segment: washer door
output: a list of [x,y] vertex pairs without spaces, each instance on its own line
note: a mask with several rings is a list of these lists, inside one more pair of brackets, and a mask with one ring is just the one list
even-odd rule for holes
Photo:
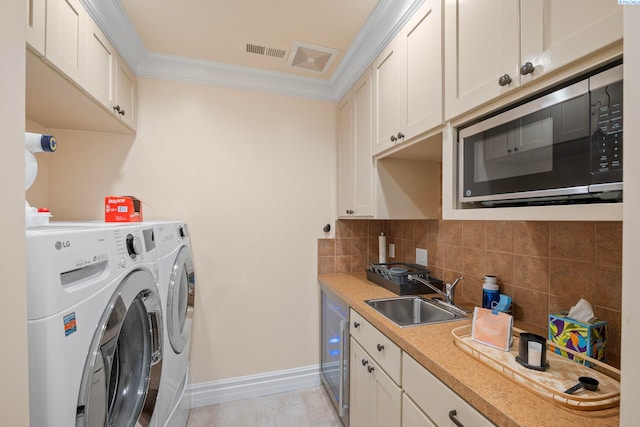
[[178,253],[170,277],[168,290],[167,309],[167,330],[171,346],[176,354],[180,354],[186,348],[191,331],[195,291],[195,276],[193,264],[189,247],[183,246]]
[[156,392],[149,392],[150,384],[159,384],[162,354],[160,338],[162,334],[160,328],[162,324],[160,302],[154,278],[148,270],[136,270],[128,275],[118,287],[104,313],[93,340],[85,365],[78,400],[76,422],[76,427],[113,426],[131,427],[136,426],[148,426],[155,406]]

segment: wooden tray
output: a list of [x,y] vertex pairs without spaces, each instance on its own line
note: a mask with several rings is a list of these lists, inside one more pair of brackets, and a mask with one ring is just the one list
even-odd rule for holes
[[[547,340],[548,351],[546,356],[550,368],[544,372],[526,368],[518,363],[514,358],[518,355],[519,341],[519,333],[523,331],[513,327],[513,340],[510,351],[506,352],[472,340],[471,338],[472,324],[452,329],[455,345],[460,349],[511,380],[537,394],[554,402],[567,407],[580,410],[599,410],[619,406],[620,396],[619,370],[604,363],[580,354],[581,357],[598,366],[598,370],[590,368],[561,356],[550,350],[549,346],[560,347],[556,344]],[[563,392],[578,383],[581,376],[586,376],[594,378],[600,382],[597,391],[590,391],[583,388],[571,395]],[[562,348],[572,353],[578,354],[570,349]]]

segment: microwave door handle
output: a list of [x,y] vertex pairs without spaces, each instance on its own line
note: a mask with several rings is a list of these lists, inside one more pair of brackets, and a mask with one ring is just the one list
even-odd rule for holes
[[342,319],[340,320],[341,346],[341,352],[339,372],[340,379],[339,384],[339,400],[338,404],[339,412],[339,416],[342,417],[345,415],[345,409],[347,409],[346,405],[344,405],[344,394],[345,390],[344,377],[344,368],[345,356],[344,352],[346,347],[345,343],[345,339],[348,322],[347,320]]

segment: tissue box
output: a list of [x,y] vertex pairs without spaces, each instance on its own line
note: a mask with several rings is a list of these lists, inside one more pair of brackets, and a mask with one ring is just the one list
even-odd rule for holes
[[105,222],[139,222],[143,221],[142,208],[142,204],[140,200],[132,196],[107,196],[105,199]]
[[[567,317],[568,312],[560,312],[549,315],[549,320],[548,339],[553,342],[600,361],[606,362],[606,349],[608,321],[599,321],[592,323],[586,323]],[[556,353],[573,360],[577,362],[583,363],[583,359],[579,357],[562,350],[563,349],[551,346],[549,347]],[[585,366],[591,367],[594,363],[584,362]]]

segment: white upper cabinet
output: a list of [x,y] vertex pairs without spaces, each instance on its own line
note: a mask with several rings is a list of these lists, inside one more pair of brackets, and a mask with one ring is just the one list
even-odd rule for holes
[[43,59],[39,63],[29,56],[27,62],[27,89],[26,110],[27,118],[47,127],[122,132],[129,133],[136,128],[136,105],[137,89],[135,76],[99,27],[91,18],[79,0],[27,0],[27,20],[26,24],[27,45],[32,53]]
[[27,13],[26,14],[26,31],[25,33],[27,45],[38,54],[42,56],[45,52],[45,26],[46,4],[45,0],[26,0]]
[[622,28],[623,8],[614,0],[525,0],[520,3],[521,39],[521,77],[523,83],[556,69],[562,67],[621,40],[623,36]]
[[397,144],[410,140],[416,136],[441,124],[442,118],[441,0],[427,0],[414,14],[404,27],[373,63],[374,117],[373,156]]
[[87,56],[88,14],[79,0],[47,0],[46,17],[46,44],[45,53],[47,60],[72,80],[84,88],[86,84],[87,72]]
[[118,54],[116,64],[116,94],[115,105],[113,109],[117,117],[131,129],[135,131],[137,120],[137,107],[136,103],[137,99],[137,85],[135,76],[124,61]]
[[[519,6],[516,0],[495,0],[473,1],[453,0],[445,2],[445,120],[459,115],[519,85]],[[502,76],[504,81],[498,82]]]
[[115,81],[116,61],[117,53],[106,37],[98,27],[93,20],[89,20],[88,53],[88,72],[86,89],[92,96],[107,108],[112,108],[116,105],[115,100],[116,95],[115,86]]
[[338,106],[338,217],[370,217],[374,215],[373,186],[373,160],[371,154],[371,83],[370,72],[366,71],[356,83]]
[[622,9],[615,1],[593,0],[526,0],[519,2],[511,0],[499,0],[471,1],[453,0],[445,3],[445,120],[459,116],[520,86],[560,68],[567,66],[622,39]]

